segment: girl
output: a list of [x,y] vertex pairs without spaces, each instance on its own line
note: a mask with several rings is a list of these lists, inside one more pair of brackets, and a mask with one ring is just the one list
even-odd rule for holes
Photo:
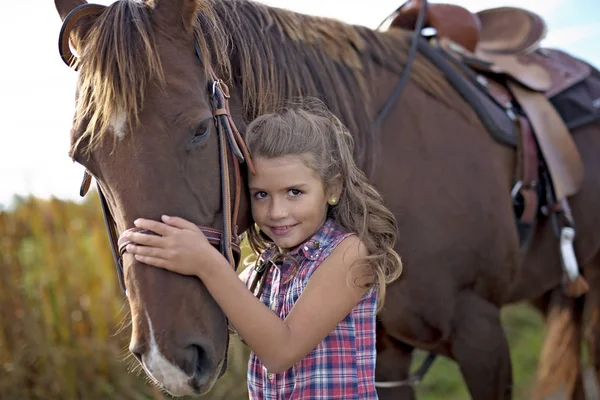
[[383,303],[386,285],[400,276],[402,264],[394,248],[398,228],[392,213],[383,206],[382,199],[353,161],[353,139],[336,117],[320,105],[306,103],[259,117],[247,127],[246,142],[255,165],[256,174],[248,178],[252,215],[256,225],[247,234],[253,250],[260,255],[254,268],[248,268],[242,275],[243,284],[221,254],[211,246],[196,225],[181,218],[162,216],[163,223],[142,219],[136,220],[136,226],[163,234],[161,238],[137,233],[127,237],[134,242],[126,248],[141,262],[200,278],[252,351],[249,363],[248,382],[250,399],[314,399],[318,398],[375,399],[376,311]]

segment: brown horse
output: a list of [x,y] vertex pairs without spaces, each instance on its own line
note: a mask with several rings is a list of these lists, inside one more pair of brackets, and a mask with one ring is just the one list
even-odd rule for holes
[[[510,192],[515,170],[516,150],[494,142],[473,111],[432,64],[418,55],[406,89],[380,128],[373,120],[396,86],[406,62],[411,37],[403,32],[383,33],[322,18],[311,17],[242,0],[157,0],[144,3],[122,0],[107,7],[96,8],[69,26],[71,41],[79,56],[78,98],[73,128],[71,156],[94,176],[106,197],[118,234],[133,225],[135,217],[158,218],[162,214],[176,215],[224,231],[218,134],[213,122],[212,70],[231,87],[231,115],[243,135],[245,123],[299,96],[313,96],[322,99],[355,134],[358,160],[397,217],[400,233],[397,248],[405,263],[404,278],[390,286],[380,321],[377,379],[383,381],[406,379],[413,347],[450,357],[458,363],[473,399],[510,399],[512,378],[508,344],[499,317],[499,307],[509,302],[536,298],[561,285],[562,276],[556,240],[547,220],[541,220],[524,264],[520,254]],[[131,349],[150,377],[175,395],[207,393],[222,371],[227,347],[227,325],[225,317],[200,280],[145,266],[124,254],[124,280],[132,317]],[[600,196],[600,124],[580,128],[573,134],[586,164],[584,189],[570,200],[578,230],[576,251],[588,274],[595,309],[600,306],[600,281],[590,274],[600,272],[600,208],[593,204]],[[244,190],[236,224],[243,233],[251,222]],[[380,389],[380,398],[413,397],[412,388]],[[85,0],[54,0],[62,18]],[[578,349],[566,347],[578,361]],[[593,336],[600,338],[597,326]]]

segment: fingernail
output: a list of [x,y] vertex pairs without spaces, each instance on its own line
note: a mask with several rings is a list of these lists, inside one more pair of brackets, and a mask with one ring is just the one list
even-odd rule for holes
[[163,221],[168,221],[166,220],[170,219],[170,216],[166,215],[162,215],[162,217],[161,217]]
[[139,223],[139,219],[135,219],[137,220],[134,220],[134,225],[136,225],[136,227]]

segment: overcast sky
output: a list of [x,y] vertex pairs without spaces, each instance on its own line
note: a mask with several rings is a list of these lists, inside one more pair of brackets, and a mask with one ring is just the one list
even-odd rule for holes
[[[0,37],[2,41],[2,58],[0,80],[0,95],[2,100],[0,154],[0,208],[8,206],[14,194],[77,199],[82,167],[72,163],[67,154],[69,141],[68,137],[74,108],[73,98],[76,73],[65,66],[60,59],[57,49],[57,38],[61,23],[52,0],[15,0],[4,4],[0,19]],[[600,0],[449,0],[448,2],[462,5],[473,11],[499,6],[518,5],[541,14],[548,23],[549,33],[543,45],[563,49],[600,67]],[[343,1],[339,0],[262,0],[267,4],[309,14],[338,18],[343,21],[375,28],[402,0]],[[97,0],[96,3],[109,4],[114,1]]]

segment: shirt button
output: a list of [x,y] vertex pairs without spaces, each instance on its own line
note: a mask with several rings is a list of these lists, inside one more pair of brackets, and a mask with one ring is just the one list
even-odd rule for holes
[[274,375],[273,373],[268,373],[268,375],[267,376],[270,381],[273,381],[275,376]]

